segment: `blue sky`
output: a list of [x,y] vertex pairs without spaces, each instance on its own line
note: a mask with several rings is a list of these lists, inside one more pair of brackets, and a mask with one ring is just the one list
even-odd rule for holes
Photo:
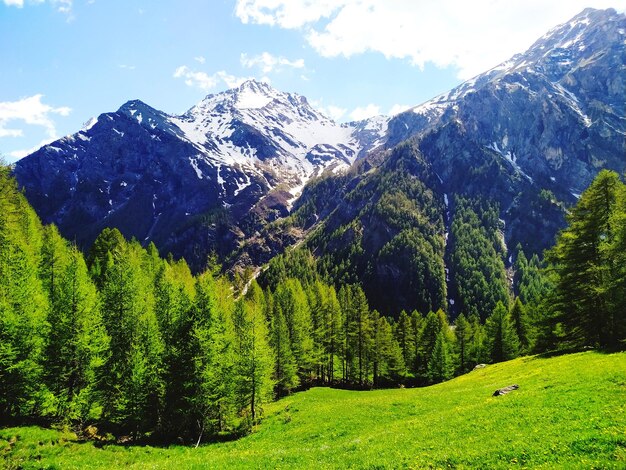
[[435,1],[397,0],[0,0],[0,155],[12,162],[47,142],[77,131],[90,117],[115,110],[128,100],[139,98],[154,107],[170,113],[181,113],[209,94],[227,89],[250,77],[267,80],[276,88],[305,95],[313,105],[340,122],[381,114],[391,114],[423,102],[527,48],[550,28],[566,21],[586,7],[626,9],[626,0],[441,0]]

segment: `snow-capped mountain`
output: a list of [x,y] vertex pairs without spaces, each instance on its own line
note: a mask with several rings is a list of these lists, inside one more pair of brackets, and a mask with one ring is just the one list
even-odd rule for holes
[[[294,243],[282,233],[312,233],[302,242],[343,278],[361,282],[373,307],[390,314],[418,307],[425,311],[439,307],[420,302],[443,295],[435,287],[425,287],[438,269],[422,261],[435,252],[445,273],[447,299],[443,301],[449,313],[458,314],[459,300],[451,254],[455,244],[452,227],[459,197],[498,208],[498,215],[490,224],[498,227],[492,243],[507,267],[511,266],[519,242],[527,255],[541,252],[554,243],[555,234],[564,227],[566,211],[602,168],[613,169],[623,175],[626,169],[626,17],[612,10],[600,11],[589,9],[547,33],[525,52],[431,100],[389,120],[385,150],[365,156],[349,175],[332,177],[308,185],[294,207],[296,215],[279,226],[270,225],[244,248],[250,259],[268,245],[281,252],[280,242]],[[416,244],[408,241],[407,231],[424,235],[437,231],[430,248],[413,251]],[[425,185],[432,200],[425,203],[410,185]],[[432,207],[410,222],[411,216],[396,216],[411,207],[418,213],[421,207]],[[407,269],[409,259],[421,261]],[[408,282],[414,274],[419,281],[412,285]]]
[[[118,226],[124,234],[145,241],[156,241],[160,248],[193,258],[202,258],[219,241],[225,252],[237,245],[245,235],[245,230],[253,230],[260,220],[271,220],[287,214],[292,203],[308,179],[327,170],[335,171],[347,167],[360,155],[381,144],[386,130],[387,119],[382,117],[350,124],[337,124],[310,106],[305,96],[277,91],[265,83],[249,80],[237,88],[209,96],[182,115],[169,115],[138,100],[128,101],[116,112],[103,114],[87,123],[79,132],[45,146],[16,164],[15,175],[43,220],[57,223],[65,236],[87,246],[104,226]],[[245,226],[244,233],[238,225]]]
[[[446,207],[445,220],[454,212],[454,195],[494,200],[500,205],[504,242],[511,247],[520,242],[528,252],[538,252],[550,245],[564,222],[564,211],[603,167],[625,173],[626,163],[626,17],[611,10],[587,10],[548,32],[525,52],[445,93],[390,119],[383,117],[339,125],[312,108],[303,96],[277,91],[265,83],[247,81],[237,88],[209,96],[182,115],[169,115],[138,101],[129,101],[116,112],[103,114],[76,133],[46,146],[16,164],[15,175],[44,222],[56,222],[65,236],[87,246],[104,226],[114,226],[144,242],[154,241],[161,250],[183,256],[196,268],[200,267],[212,249],[227,257],[237,248],[241,264],[260,264],[304,234],[303,230],[263,237],[263,226],[289,214],[307,180],[325,171],[331,173],[363,158],[368,172],[385,161],[386,151],[411,138],[438,181],[432,191]],[[306,220],[320,222],[336,208],[349,216],[359,201],[338,201],[339,195],[325,195],[326,207]],[[350,188],[360,182],[348,179],[327,186]],[[365,230],[375,231],[375,224],[369,224]]]
[[[439,132],[447,125],[457,125],[463,137],[483,149],[494,152],[517,173],[526,179],[576,196],[587,186],[600,168],[608,168],[623,172],[626,152],[626,17],[611,10],[586,9],[568,22],[554,28],[537,41],[525,52],[439,96],[392,119],[389,124],[389,146],[415,135],[423,136],[430,132]],[[444,180],[453,169],[445,162],[440,174]]]

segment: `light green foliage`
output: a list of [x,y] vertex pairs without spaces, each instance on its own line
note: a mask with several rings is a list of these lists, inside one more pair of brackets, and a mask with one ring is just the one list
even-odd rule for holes
[[406,366],[401,349],[393,334],[392,329],[386,317],[381,317],[375,310],[372,314],[372,321],[374,330],[373,335],[372,355],[373,367],[373,382],[374,386],[379,386],[386,383],[392,383],[397,382],[403,378],[406,373]]
[[225,432],[234,425],[235,405],[234,387],[235,361],[234,351],[235,335],[233,321],[234,306],[229,283],[218,276],[216,271],[204,273],[197,278],[196,291],[196,310],[192,333],[193,371],[194,384],[190,387],[190,398],[192,413],[197,419],[201,433],[206,429],[215,433]]
[[12,179],[8,176],[8,168],[0,166],[0,416],[29,414],[42,407],[49,407],[46,390],[42,385],[42,371],[41,362],[49,325],[46,320],[48,301],[42,284],[37,275],[42,238],[41,224]]
[[276,395],[280,397],[290,393],[291,390],[299,385],[299,378],[297,374],[297,366],[292,351],[288,328],[280,304],[274,306],[270,329],[270,344],[273,349],[274,355],[274,369],[273,380],[275,381]]
[[51,302],[48,318],[51,328],[47,340],[44,364],[45,372],[45,382],[56,398],[55,414],[60,419],[82,423],[99,415],[98,396],[109,349],[109,339],[102,320],[100,305],[95,286],[91,280],[81,252],[75,247],[65,247],[64,266],[57,274],[55,281],[55,294],[50,296]]
[[[32,427],[0,429],[0,459],[9,468],[123,468],[127,469],[214,468],[518,468],[573,469],[596,468],[623,468],[626,461],[624,442],[626,390],[626,353],[612,354],[587,352],[548,358],[523,358],[493,365],[432,387],[412,389],[395,389],[360,392],[320,388],[293,395],[267,406],[265,420],[255,433],[232,442],[207,444],[196,449],[182,446],[159,447],[106,445],[102,447],[90,442],[78,444],[73,434]],[[514,382],[520,389],[502,397],[492,397],[493,391]]]
[[313,337],[312,332],[313,327],[308,299],[301,283],[296,279],[287,279],[284,283],[280,284],[274,294],[274,300],[275,304],[280,306],[283,315],[284,315],[289,333],[289,339],[298,371],[298,375],[301,381],[305,382],[310,381],[315,362]]
[[239,409],[248,419],[249,425],[254,425],[262,412],[262,406],[271,401],[273,394],[273,383],[272,379],[273,365],[272,353],[267,340],[268,332],[264,310],[264,296],[259,286],[253,281],[245,297],[237,303],[233,315],[233,321],[235,337],[234,346],[235,357],[234,372],[235,399]]
[[142,250],[138,244],[124,242],[113,250],[110,256],[101,291],[104,324],[110,337],[110,355],[107,364],[107,376],[105,382],[104,414],[108,418],[138,435],[156,425],[164,389],[164,385],[161,379],[162,355],[164,346],[154,308],[154,298],[150,280],[142,272]]

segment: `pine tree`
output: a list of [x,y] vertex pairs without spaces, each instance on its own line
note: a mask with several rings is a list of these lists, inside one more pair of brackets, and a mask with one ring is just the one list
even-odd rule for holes
[[39,264],[39,255],[41,248],[41,227],[34,213],[25,201],[14,180],[10,177],[8,168],[0,165],[0,416],[27,415],[45,405],[46,389],[41,385],[42,371],[41,364],[45,341],[49,327],[45,317],[47,309],[47,299],[40,279],[37,275]]
[[520,350],[522,354],[527,353],[531,350],[532,344],[532,335],[530,322],[527,315],[525,306],[522,303],[518,297],[517,297],[511,309],[510,314],[516,334],[519,340]]
[[489,345],[490,357],[493,362],[499,362],[509,360],[518,356],[519,352],[519,340],[515,331],[514,325],[507,309],[501,302],[498,302],[493,312],[485,324],[487,339]]
[[404,362],[408,365],[411,365],[415,363],[415,343],[414,345],[415,337],[411,318],[403,309],[399,316],[397,324],[395,329],[397,341],[401,350]]
[[194,338],[194,386],[190,397],[193,413],[196,418],[199,431],[199,442],[206,427],[215,434],[227,430],[233,421],[235,409],[234,385],[235,377],[235,360],[234,351],[235,337],[233,321],[234,304],[231,293],[231,287],[227,280],[218,276],[218,269],[211,269],[198,276],[196,287],[196,309],[193,334]]
[[353,306],[352,311],[353,315],[349,329],[354,356],[357,362],[358,380],[359,385],[363,386],[368,376],[369,360],[369,355],[372,341],[373,331],[369,308],[364,292],[357,284],[352,287],[352,298]]
[[375,387],[381,385],[381,383],[398,382],[405,376],[406,368],[401,349],[396,339],[393,334],[391,326],[386,317],[381,317],[375,309],[370,316],[374,327],[372,346],[373,378],[373,383]]
[[471,334],[468,346],[468,364],[476,364],[483,363],[489,360],[489,357],[487,341],[484,325],[480,322],[478,315],[470,315],[469,320]]
[[315,362],[314,347],[312,332],[313,327],[311,317],[311,313],[306,294],[300,282],[296,279],[289,279],[279,285],[274,295],[274,301],[280,306],[288,327],[290,341],[293,353],[298,369],[298,375],[302,383],[310,381]]
[[444,331],[439,331],[437,334],[432,354],[428,362],[427,369],[427,375],[430,383],[437,383],[451,378],[453,374],[453,367],[449,352],[447,340]]
[[621,324],[626,307],[623,296],[623,283],[619,282],[623,268],[616,263],[620,252],[613,247],[619,246],[620,234],[624,229],[618,224],[623,218],[624,206],[623,199],[620,195],[624,186],[616,173],[602,170],[590,186],[581,196],[577,204],[568,216],[569,227],[560,233],[555,247],[546,253],[556,276],[556,286],[552,303],[552,310],[556,320],[564,325],[569,343],[576,345],[598,345],[602,347],[615,347],[621,339],[617,325]]
[[457,340],[459,363],[459,372],[464,373],[472,367],[469,356],[470,356],[469,351],[472,334],[470,323],[466,319],[464,315],[460,314],[455,321],[455,330],[454,330]]
[[273,387],[272,374],[273,365],[272,352],[268,342],[268,332],[265,317],[263,311],[263,295],[257,283],[253,281],[245,297],[237,303],[233,316],[233,320],[235,336],[235,394],[239,409],[243,411],[247,410],[249,414],[249,424],[254,425],[262,411],[262,405],[271,399]]
[[86,261],[92,277],[99,291],[102,290],[108,269],[111,265],[111,258],[114,251],[122,246],[126,243],[124,238],[117,228],[112,229],[107,227],[100,233],[94,242],[91,247]]
[[139,244],[122,242],[112,253],[107,251],[109,259],[102,289],[103,319],[110,339],[110,353],[106,368],[107,376],[104,382],[105,416],[130,431],[137,437],[143,432],[156,427],[164,388],[161,369],[162,365],[161,359],[164,347],[154,309],[154,299],[149,281],[142,273],[142,250]]
[[45,361],[45,380],[49,389],[55,396],[57,417],[66,420],[75,420],[82,424],[86,419],[98,417],[93,412],[98,409],[98,400],[97,393],[101,385],[104,365],[108,356],[109,340],[102,321],[100,306],[95,287],[89,276],[82,254],[76,247],[71,247],[63,255],[65,268],[56,274],[54,282],[55,290],[48,319],[52,327],[47,339]]
[[272,317],[270,343],[274,353],[274,372],[273,379],[275,382],[276,395],[279,397],[286,395],[294,388],[298,386],[299,380],[297,373],[297,368],[291,347],[288,328],[279,303],[274,308],[274,313]]

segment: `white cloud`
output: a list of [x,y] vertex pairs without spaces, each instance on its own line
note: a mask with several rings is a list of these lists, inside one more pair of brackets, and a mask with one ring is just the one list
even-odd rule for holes
[[119,64],[118,67],[121,69],[131,70],[135,70],[136,66],[132,65],[123,64]]
[[42,103],[41,99],[44,95],[38,94],[33,96],[16,101],[8,102],[0,102],[0,137],[18,137],[23,136],[23,130],[7,128],[8,123],[14,121],[21,121],[25,124],[44,127],[48,139],[57,139],[56,127],[51,115],[68,116],[71,111],[69,107],[55,107]]
[[187,86],[199,88],[206,91],[216,87],[221,82],[225,83],[228,88],[233,88],[238,86],[249,78],[245,77],[237,77],[229,74],[224,71],[219,71],[211,75],[201,71],[195,71],[184,65],[177,68],[174,72],[173,77],[176,78],[183,78],[185,83]]
[[[57,11],[63,14],[67,15],[67,20],[71,22],[74,18],[72,7],[73,0],[48,0],[48,3],[55,7]],[[3,0],[3,3],[8,6],[14,6],[18,8],[22,8],[26,2],[23,0]],[[26,3],[35,4],[45,3],[47,0],[32,0]]]
[[275,56],[267,52],[262,52],[264,53],[251,57],[244,53],[241,54],[240,61],[243,67],[250,68],[258,66],[263,73],[270,73],[274,71],[278,71],[284,68],[289,68],[302,69],[305,65],[303,59],[291,60],[281,56]]
[[329,105],[325,107],[320,107],[319,110],[325,115],[329,117],[334,121],[339,121],[345,114],[347,110],[341,107],[332,105]]
[[206,60],[205,57],[201,56],[198,56],[194,57],[194,60],[201,64],[204,64]]
[[335,10],[345,4],[346,0],[238,0],[236,5],[235,14],[240,18],[243,23],[252,23],[272,25],[277,25],[284,28],[298,28],[308,24],[316,22],[322,18],[327,18],[331,16]]
[[25,157],[33,153],[45,145],[49,144],[58,138],[48,138],[43,140],[37,145],[29,149],[17,150],[9,152],[9,156],[11,157],[12,161],[15,161]]
[[368,104],[367,106],[355,108],[349,115],[352,121],[359,121],[365,119],[381,114],[379,106],[372,104]]
[[309,44],[323,57],[351,56],[368,52],[382,53],[385,57],[408,60],[416,66],[423,67],[425,63],[432,63],[439,67],[456,66],[460,78],[469,78],[494,66],[516,53],[525,51],[532,43],[555,25],[565,22],[591,4],[596,8],[614,7],[621,11],[625,10],[623,0],[569,0],[565,2],[558,0],[478,0],[471,2],[464,0],[442,0],[435,2],[408,0],[238,0],[235,13],[243,23],[254,23],[301,30]]
[[408,105],[398,104],[394,104],[390,109],[388,112],[388,116],[393,116],[401,113],[411,108],[412,107]]

